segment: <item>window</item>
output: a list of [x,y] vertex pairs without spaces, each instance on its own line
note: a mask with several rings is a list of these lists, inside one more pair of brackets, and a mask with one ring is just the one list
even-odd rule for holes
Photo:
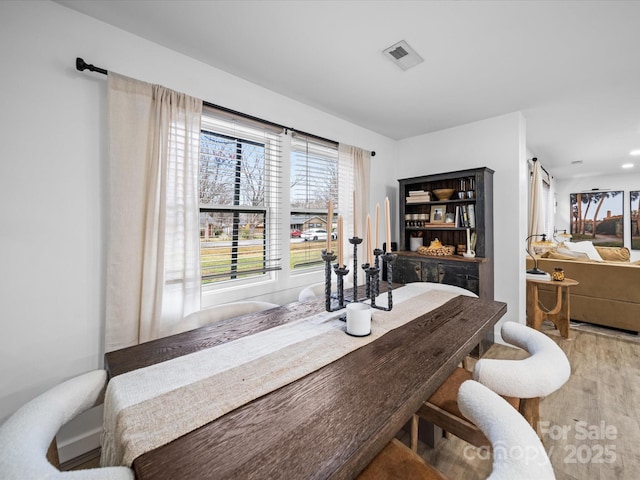
[[[290,242],[290,264],[292,270],[322,265],[321,250],[326,248],[328,235],[334,252],[337,248],[336,235],[336,215],[331,219],[327,220],[329,200],[333,202],[335,213],[338,202],[338,154],[337,145],[294,133],[291,142],[290,195],[290,223],[292,234]],[[294,230],[301,231],[300,237],[294,237]]]
[[228,113],[204,107],[200,143],[200,226],[202,285],[212,284],[242,279],[263,278],[280,267],[280,236],[279,232],[281,193],[281,140],[282,130]]

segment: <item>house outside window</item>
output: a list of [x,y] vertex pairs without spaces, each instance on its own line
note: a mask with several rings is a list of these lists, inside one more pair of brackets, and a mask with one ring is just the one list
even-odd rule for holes
[[201,264],[203,285],[218,284],[231,281],[264,278],[280,268],[279,218],[281,164],[280,141],[281,132],[248,121],[244,122],[221,113],[205,110],[203,114],[200,142],[200,163],[199,167]]
[[[337,145],[310,137],[293,133],[291,143],[290,188],[290,225],[302,225],[302,236],[298,239],[292,239],[290,243],[291,268],[293,271],[316,267],[322,265],[321,251],[326,248],[326,237],[335,235],[337,215],[329,221],[327,220],[329,200],[333,202],[335,212],[338,207],[338,154]],[[335,239],[331,239],[332,250],[336,252],[337,244]],[[314,229],[326,231],[314,235]]]

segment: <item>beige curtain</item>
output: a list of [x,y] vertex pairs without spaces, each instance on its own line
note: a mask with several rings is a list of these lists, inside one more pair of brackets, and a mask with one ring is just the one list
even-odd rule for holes
[[[345,223],[345,231],[343,249],[345,253],[345,262],[351,273],[346,277],[352,284],[353,254],[353,246],[346,239],[353,237],[354,229],[354,214],[356,214],[358,235],[359,239],[365,237],[366,217],[369,212],[369,206],[370,162],[371,156],[370,152],[357,147],[340,144],[339,149],[339,213],[343,215]],[[358,285],[364,284],[364,274],[361,269],[358,273]],[[362,243],[358,250],[358,262],[363,263]],[[354,191],[355,193],[356,210],[354,213]]]
[[184,316],[200,308],[198,168],[200,124],[202,101],[157,85],[153,85],[108,72],[108,111],[110,170],[110,213],[107,264],[106,316],[105,339],[107,352],[160,337]]
[[[532,164],[532,172],[530,190],[530,203],[528,236],[541,234],[545,233],[545,213],[543,184],[543,178],[540,163],[534,157]],[[534,237],[529,240],[529,248],[531,242],[541,239],[538,237]]]

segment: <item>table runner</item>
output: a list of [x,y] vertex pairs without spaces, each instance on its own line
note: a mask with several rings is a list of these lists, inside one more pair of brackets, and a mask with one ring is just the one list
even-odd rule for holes
[[[105,396],[104,423],[101,464],[105,466],[118,465],[131,465],[136,457],[165,444],[259,397],[286,385],[310,373],[375,340],[386,333],[445,303],[458,294],[434,290],[425,293],[425,283],[415,286],[407,286],[394,291],[394,309],[390,312],[374,310],[372,317],[372,332],[370,336],[358,338],[344,334],[345,324],[337,318],[345,311],[320,313],[230,342],[115,377],[109,382]],[[386,303],[386,293],[375,300],[377,304]]]

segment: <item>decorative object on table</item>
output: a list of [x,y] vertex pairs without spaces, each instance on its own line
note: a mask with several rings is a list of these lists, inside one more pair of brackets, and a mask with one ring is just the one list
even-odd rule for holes
[[[351,303],[356,303],[366,300],[370,300],[371,308],[390,311],[392,307],[392,284],[393,280],[392,269],[392,262],[396,255],[391,253],[387,253],[378,248],[379,241],[379,223],[380,209],[377,204],[375,222],[375,245],[371,232],[371,217],[367,214],[367,225],[365,235],[366,240],[364,244],[366,257],[362,268],[365,273],[365,297],[358,299],[358,245],[362,243],[365,239],[357,237],[357,222],[354,217],[354,236],[347,240],[353,245],[353,295]],[[338,256],[327,250],[322,251],[322,258],[325,263],[325,309],[330,312],[345,308],[344,287],[344,276],[350,272],[343,263],[342,245],[343,241],[343,220],[342,215],[338,215]],[[375,306],[375,298],[379,293],[380,272],[384,269],[386,271],[388,307]],[[336,288],[338,301],[336,306],[332,305],[331,282],[332,277],[331,264],[337,258],[338,262],[332,267],[337,276]],[[385,247],[390,244],[390,207],[388,198],[385,198],[385,207],[386,226],[385,231],[386,238]],[[355,191],[354,193],[354,212],[355,208]],[[327,249],[331,246],[327,241]],[[385,263],[380,265],[380,260]],[[332,208],[330,203],[330,213]],[[346,316],[342,319],[346,321]]]
[[419,247],[417,251],[420,255],[441,256],[445,256],[452,255],[455,250],[454,246],[443,245],[437,237],[435,240],[431,241],[429,247]]
[[446,188],[442,189],[435,189],[434,188],[433,193],[439,201],[446,201],[450,199],[455,191],[455,189],[451,188]]
[[565,278],[565,276],[563,268],[557,267],[555,267],[553,272],[552,273],[552,279],[555,281],[563,281]]
[[624,192],[594,189],[587,192],[576,193],[570,194],[570,213],[571,217],[570,232],[574,239],[573,241],[590,240],[595,244],[607,241],[606,246],[624,246],[624,235],[623,206]]
[[346,333],[353,336],[361,337],[370,335],[371,331],[371,306],[364,303],[357,303],[352,303],[346,306]]

